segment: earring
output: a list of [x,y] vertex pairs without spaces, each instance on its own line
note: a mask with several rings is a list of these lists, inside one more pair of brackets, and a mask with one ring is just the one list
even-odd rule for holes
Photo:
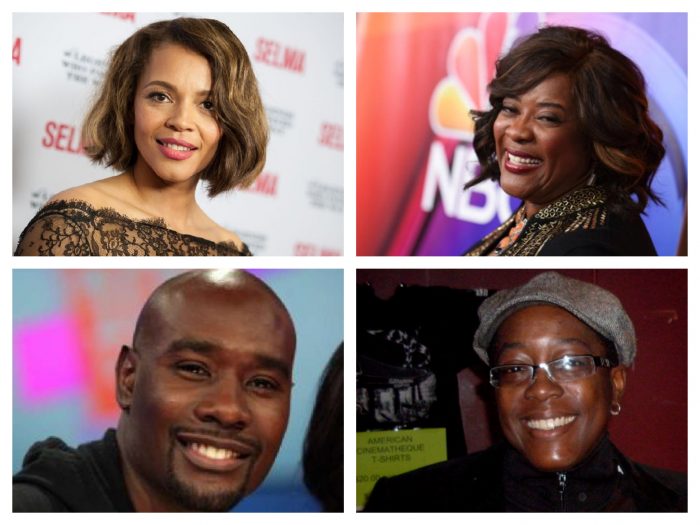
[[596,174],[594,170],[594,167],[592,167],[588,175],[588,177],[586,183],[587,186],[592,186],[595,184],[596,180]]
[[613,402],[611,407],[610,412],[613,416],[618,416],[621,412],[621,407],[620,403],[616,402]]

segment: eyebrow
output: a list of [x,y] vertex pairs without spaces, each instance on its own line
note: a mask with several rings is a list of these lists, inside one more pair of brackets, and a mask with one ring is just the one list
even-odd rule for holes
[[[175,86],[165,81],[159,80],[154,80],[147,83],[143,88],[144,89],[154,86],[159,86],[171,91],[177,92],[179,90]],[[211,94],[211,90],[201,90],[197,92],[197,96],[207,96]]]
[[548,102],[544,101],[546,102],[540,102],[535,105],[540,108],[550,108],[559,109],[563,111],[566,111],[566,109],[563,105],[556,102]]
[[290,368],[286,363],[279,359],[268,356],[258,355],[256,359],[258,363],[262,368],[276,370],[284,375],[285,379],[291,379],[291,372]]
[[585,347],[590,350],[590,345],[586,342],[578,338],[561,338],[563,339],[559,339],[555,340],[555,343],[562,344],[577,344]]
[[196,353],[209,354],[215,351],[219,347],[215,343],[203,340],[187,339],[179,339],[172,342],[165,351],[165,354],[169,354],[176,353],[183,350],[190,350],[196,352]]
[[[549,101],[544,101],[536,103],[537,107],[553,108],[560,109],[565,111],[566,109],[564,105],[557,102]],[[503,97],[503,100],[508,99],[512,99],[518,102],[522,101],[520,95],[509,95]]]
[[[176,354],[184,350],[188,350],[197,353],[205,355],[210,355],[222,350],[222,346],[210,341],[191,339],[179,339],[172,342],[165,351],[164,355]],[[280,359],[255,352],[254,357],[255,365],[261,368],[275,370],[283,374],[286,379],[291,379],[291,370],[288,364]]]
[[[499,356],[504,352],[508,350],[517,349],[522,349],[527,347],[526,343],[519,342],[508,342],[503,344],[495,349]],[[561,339],[557,339],[553,341],[556,344],[577,344],[583,346],[590,351],[591,348],[589,344],[582,340],[577,338],[563,338]]]

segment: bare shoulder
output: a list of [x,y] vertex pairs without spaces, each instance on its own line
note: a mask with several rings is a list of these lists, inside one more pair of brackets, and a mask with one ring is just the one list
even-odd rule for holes
[[239,250],[243,248],[243,242],[238,235],[234,232],[215,224],[215,239],[219,242],[233,242]]
[[232,231],[228,230],[224,228],[221,228],[221,234],[225,242],[232,242],[238,247],[236,248],[242,249],[244,243],[236,233]]
[[63,201],[79,200],[87,203],[95,208],[110,207],[114,207],[115,198],[120,192],[120,186],[126,187],[125,181],[122,180],[122,176],[115,176],[74,187],[60,192],[49,199],[48,203]]
[[60,201],[65,201],[78,200],[93,204],[93,195],[94,191],[90,186],[95,183],[91,183],[67,189],[58,193],[49,199],[48,204]]
[[207,231],[205,237],[216,242],[233,242],[238,249],[242,249],[244,244],[238,235],[234,232],[223,227],[217,223],[202,211],[203,229]]

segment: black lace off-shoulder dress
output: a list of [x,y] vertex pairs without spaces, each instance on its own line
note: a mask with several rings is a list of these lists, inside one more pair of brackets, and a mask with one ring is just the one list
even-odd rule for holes
[[135,220],[127,217],[110,208],[94,208],[86,202],[77,200],[66,201],[61,200],[49,204],[42,208],[25,228],[20,237],[15,255],[65,256],[73,255],[116,256],[241,256],[253,255],[245,244],[240,249],[232,242],[217,242],[191,235],[183,234],[168,228],[163,219]]

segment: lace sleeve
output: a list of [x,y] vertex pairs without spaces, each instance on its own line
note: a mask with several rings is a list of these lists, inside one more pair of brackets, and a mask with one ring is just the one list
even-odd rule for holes
[[90,245],[86,236],[77,223],[60,213],[43,214],[40,212],[28,225],[21,235],[14,255],[23,256],[37,255],[45,256],[91,255]]

